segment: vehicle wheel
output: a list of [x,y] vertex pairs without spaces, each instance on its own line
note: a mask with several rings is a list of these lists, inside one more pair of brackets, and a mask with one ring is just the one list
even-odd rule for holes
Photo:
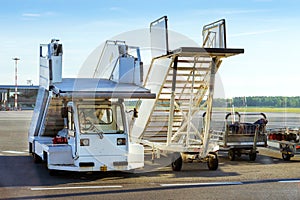
[[180,171],[182,167],[182,162],[183,162],[182,158],[180,154],[173,154],[172,163],[171,162],[172,170],[175,171]]
[[42,160],[40,156],[39,156],[35,153],[32,154],[33,156],[34,163],[42,163]]
[[52,176],[58,176],[59,175],[59,171],[57,170],[52,170],[48,169],[49,175]]
[[32,154],[33,152],[32,143],[29,143],[29,154]]
[[253,153],[249,153],[249,157],[250,161],[255,161],[256,159],[257,153],[255,152]]
[[229,150],[228,153],[228,157],[230,161],[234,161],[235,159],[235,154],[234,150]]
[[291,155],[289,154],[282,153],[282,157],[284,161],[290,161],[291,157]]
[[210,153],[208,159],[207,165],[208,165],[209,170],[217,170],[218,168],[218,157],[216,153]]

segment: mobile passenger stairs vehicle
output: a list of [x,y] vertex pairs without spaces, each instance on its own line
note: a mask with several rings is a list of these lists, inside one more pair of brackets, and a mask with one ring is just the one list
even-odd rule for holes
[[[226,115],[225,119],[225,123],[224,130],[217,133],[219,138],[220,150],[224,151],[228,151],[228,156],[229,160],[234,161],[236,156],[241,157],[242,154],[250,155],[249,156],[250,161],[255,161],[258,153],[257,147],[267,147],[267,134],[266,125],[268,122],[266,115],[263,113],[247,113],[231,112]],[[216,134],[217,132],[213,133]]]
[[280,150],[283,160],[288,161],[293,157],[296,155],[300,155],[300,140],[299,142],[300,136],[300,129],[298,128],[291,128],[286,127],[282,128],[275,128],[268,130],[268,147]]
[[[151,150],[152,154],[152,163],[159,162],[159,158],[165,158],[170,159],[170,163],[174,171],[180,171],[184,161],[194,161],[207,162],[209,170],[216,170],[218,167],[218,157],[217,152],[219,148],[217,141],[211,139],[210,123],[212,112],[212,105],[215,83],[215,76],[221,65],[223,59],[232,56],[243,53],[244,49],[232,49],[226,47],[225,24],[225,20],[221,20],[207,25],[203,27],[203,47],[179,47],[173,50],[169,49],[169,39],[167,21],[167,17],[165,16],[155,21],[150,24],[150,30],[152,49],[162,49],[163,52],[153,57],[148,71],[143,82],[144,87],[149,89],[156,94],[156,98],[142,100],[138,108],[139,112],[143,117],[136,118],[132,130],[132,139],[138,143],[142,143],[146,148]],[[198,119],[199,112],[205,110],[207,114],[204,127],[200,129],[192,122]]]
[[[124,43],[120,44],[117,52],[119,58],[116,63],[113,74],[114,78],[108,79],[86,78],[62,78],[62,45],[57,40],[53,39],[50,44],[40,45],[40,71],[39,88],[35,107],[29,131],[28,142],[29,140],[29,150],[36,162],[46,162],[48,168],[52,173],[56,170],[84,172],[93,171],[131,170],[144,167],[144,146],[130,141],[129,136],[129,126],[123,99],[128,99],[155,98],[155,94],[151,93],[148,89],[141,87],[141,72],[142,63],[140,57],[134,57],[127,54],[128,46]],[[137,47],[132,48],[138,52]]]

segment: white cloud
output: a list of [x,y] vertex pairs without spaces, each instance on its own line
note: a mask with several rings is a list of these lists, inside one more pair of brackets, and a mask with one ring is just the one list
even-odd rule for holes
[[119,7],[110,7],[109,10],[114,11],[121,11],[123,9]]
[[272,10],[264,9],[197,9],[199,10],[194,10],[194,14],[201,15],[232,15],[247,14],[264,13],[269,12]]
[[25,17],[39,17],[42,15],[38,13],[23,13],[22,16]]
[[57,13],[50,11],[46,11],[48,12],[38,13],[23,13],[22,15],[22,19],[25,20],[35,20],[40,18],[41,17],[53,16],[57,15]]
[[272,29],[270,30],[264,30],[258,31],[248,32],[233,34],[230,35],[230,37],[237,37],[242,36],[257,35],[262,34],[275,32],[279,32],[281,30],[277,29]]

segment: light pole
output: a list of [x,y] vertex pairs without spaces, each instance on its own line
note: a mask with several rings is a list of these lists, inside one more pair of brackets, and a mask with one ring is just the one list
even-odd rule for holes
[[20,59],[16,57],[15,58],[11,58],[15,61],[15,97],[14,101],[15,99],[14,105],[14,109],[17,110],[18,110],[18,106],[17,103],[18,105],[17,96],[17,85],[18,87],[17,82],[17,63]]

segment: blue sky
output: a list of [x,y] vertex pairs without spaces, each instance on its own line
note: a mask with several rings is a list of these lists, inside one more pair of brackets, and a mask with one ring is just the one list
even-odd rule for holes
[[14,84],[14,66],[13,57],[20,57],[19,68],[19,84],[26,84],[26,80],[32,80],[34,84],[38,84],[38,60],[40,43],[48,43],[51,38],[59,38],[64,46],[64,59],[63,77],[76,77],[81,66],[90,53],[101,43],[121,33],[138,29],[148,28],[150,22],[164,15],[168,16],[170,30],[183,34],[200,44],[202,40],[201,35],[202,26],[218,19],[225,18],[227,31],[227,47],[232,48],[245,48],[245,54],[224,60],[219,72],[224,88],[226,97],[239,96],[254,96],[258,95],[275,96],[300,96],[298,84],[300,74],[299,53],[300,39],[296,37],[300,32],[299,24],[300,20],[300,0],[213,0],[161,1],[155,0],[149,1],[127,0],[112,0],[108,1],[92,0],[75,0],[71,1],[55,0],[0,0],[1,4],[0,11],[0,84]]

